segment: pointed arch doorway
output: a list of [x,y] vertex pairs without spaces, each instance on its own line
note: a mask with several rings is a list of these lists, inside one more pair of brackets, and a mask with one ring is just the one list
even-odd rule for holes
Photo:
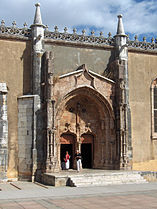
[[68,133],[70,134],[62,134],[60,140],[61,145],[60,148],[60,157],[61,163],[64,162],[65,154],[66,156],[66,152],[67,150],[70,156],[70,169],[73,169],[74,167],[74,155],[76,151],[75,145],[76,143],[76,139],[75,135]]
[[[69,145],[69,149],[73,151],[72,158],[78,148],[83,156],[82,162],[83,164],[83,168],[92,168],[113,169],[119,166],[119,142],[116,143],[116,135],[114,123],[114,115],[110,106],[106,99],[101,95],[95,93],[92,89],[86,88],[80,88],[69,94],[61,104],[57,114],[59,127],[58,136],[57,134],[58,138],[62,137],[68,134],[72,135],[73,140],[67,140],[70,142],[62,142],[62,138],[59,146],[58,147],[58,159],[65,154],[66,149],[60,148],[66,146],[61,144],[73,144]],[[76,160],[73,157],[72,161],[72,169],[76,169],[75,162]]]
[[93,167],[93,163],[94,149],[94,136],[91,134],[83,134],[81,137],[81,146],[82,162],[82,168],[91,168]]

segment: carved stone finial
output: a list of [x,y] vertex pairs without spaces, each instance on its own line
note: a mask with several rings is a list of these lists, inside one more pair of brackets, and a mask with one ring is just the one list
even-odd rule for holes
[[42,25],[42,21],[40,9],[40,3],[36,3],[35,6],[36,6],[36,10],[34,20],[34,24],[38,24]]
[[101,38],[103,36],[103,32],[101,30],[100,35]]
[[82,35],[84,36],[86,32],[84,28],[82,31]]
[[64,29],[64,33],[67,33],[68,29],[66,26]]
[[58,31],[58,27],[56,26],[53,28],[55,29],[55,33],[59,32]]
[[16,21],[13,21],[12,25],[14,26],[12,27],[16,27]]
[[113,37],[112,36],[111,32],[109,32],[108,35],[109,38]]
[[26,22],[23,24],[24,28],[27,28],[27,23]]
[[136,34],[134,38],[136,42],[137,40],[138,42],[138,36]]
[[1,22],[1,26],[5,26],[5,21],[3,19]]
[[94,36],[95,33],[93,29],[91,32],[92,37],[93,36]]
[[125,35],[123,23],[122,19],[122,15],[121,14],[117,16],[118,18],[118,24],[117,31],[117,35]]
[[73,30],[74,35],[75,34],[76,34],[77,31],[75,27]]
[[143,42],[146,42],[146,37],[143,37]]
[[155,41],[154,37],[152,37],[151,42],[154,43],[155,43]]
[[36,7],[39,6],[40,8],[40,3],[36,3],[35,5]]

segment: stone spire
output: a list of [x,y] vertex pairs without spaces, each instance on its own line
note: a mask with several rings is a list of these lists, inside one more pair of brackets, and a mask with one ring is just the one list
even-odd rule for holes
[[118,15],[118,20],[117,33],[114,37],[115,42],[116,52],[117,69],[115,70],[116,82],[116,88],[117,106],[117,110],[116,111],[118,128],[117,133],[119,130],[119,135],[117,135],[117,140],[120,141],[121,146],[120,147],[120,169],[131,169],[132,165],[132,148],[131,127],[131,112],[129,102],[129,95],[128,64],[128,51],[127,36],[124,31],[124,28],[122,20],[122,15]]
[[33,94],[40,95],[41,81],[41,58],[43,54],[44,50],[44,41],[43,43],[44,37],[44,33],[45,27],[42,23],[42,21],[40,9],[40,4],[38,3],[34,5],[36,6],[36,8],[34,20],[33,24],[31,25],[32,35],[33,51],[32,56],[33,54]]
[[35,4],[36,8],[34,20],[34,24],[38,24],[42,25],[42,21],[40,9],[40,3],[37,3]]
[[124,31],[124,28],[122,20],[122,15],[118,15],[118,17],[117,15],[118,19],[117,34],[115,36],[115,44],[117,49],[116,51],[116,55],[117,59],[122,60],[126,60],[128,59],[127,55],[128,57],[127,52],[127,36]]
[[117,31],[117,35],[125,35],[123,23],[122,19],[122,15],[121,14],[117,16],[118,18],[118,24]]

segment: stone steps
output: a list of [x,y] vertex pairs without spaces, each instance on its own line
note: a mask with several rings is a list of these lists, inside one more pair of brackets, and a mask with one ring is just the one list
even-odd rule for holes
[[74,176],[69,176],[70,180],[70,186],[78,187],[91,186],[102,186],[107,185],[124,184],[134,184],[147,183],[147,181],[142,177],[140,173],[131,171],[133,172],[112,173],[108,174],[79,174]]

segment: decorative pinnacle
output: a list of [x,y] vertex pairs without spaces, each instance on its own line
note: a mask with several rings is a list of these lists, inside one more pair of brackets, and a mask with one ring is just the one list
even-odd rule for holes
[[84,36],[86,31],[85,30],[84,28],[82,31],[82,35]]
[[16,27],[16,21],[13,21],[12,25],[14,26],[12,27]]
[[154,43],[155,43],[155,41],[154,37],[152,37],[151,42]]
[[40,3],[36,3],[35,5],[36,7],[39,6],[40,8]]
[[91,32],[92,37],[93,35],[94,37],[94,33],[95,33],[93,29]]
[[76,34],[77,31],[75,27],[73,30],[74,35],[75,34]]
[[146,42],[146,37],[143,37],[143,42]]
[[64,33],[67,33],[68,29],[66,26],[64,29]]
[[135,41],[138,41],[138,36],[136,34],[134,38],[135,38]]
[[108,35],[109,38],[113,37],[112,36],[111,32],[109,32]]
[[34,20],[34,24],[40,24],[41,26],[42,22],[40,8],[40,3],[37,3],[35,4],[36,8]]
[[121,14],[117,16],[118,18],[118,24],[117,31],[117,35],[125,35],[124,28],[122,20],[122,15]]
[[56,33],[57,31],[58,33],[58,27],[56,26],[54,28]]
[[100,35],[101,38],[103,36],[103,32],[101,30]]
[[27,28],[27,23],[26,22],[23,24],[24,28]]
[[3,19],[1,22],[2,27],[3,26],[5,25],[5,21]]

